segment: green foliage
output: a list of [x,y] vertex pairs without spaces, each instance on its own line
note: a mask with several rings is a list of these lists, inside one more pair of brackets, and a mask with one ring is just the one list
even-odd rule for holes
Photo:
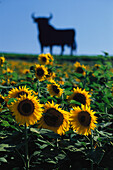
[[[40,82],[35,76],[34,65],[29,67],[30,72],[26,74],[20,74],[18,67],[15,67],[13,73],[1,72],[4,68],[6,71],[7,63],[1,70],[0,79],[0,90],[1,96],[7,98],[9,91],[13,88],[17,88],[20,86],[25,86],[31,90],[33,90],[32,93],[38,98],[40,103],[44,104],[49,101],[54,101],[55,104],[59,104],[59,107],[69,112],[72,109],[70,105],[73,104],[81,106],[81,103],[73,99],[68,102],[68,96],[73,95],[73,89],[78,87],[87,90],[91,96],[91,109],[95,111],[95,115],[97,116],[97,126],[90,136],[84,136],[80,135],[73,131],[70,126],[70,130],[61,136],[48,129],[38,129],[37,124],[31,126],[27,128],[28,134],[28,152],[30,167],[30,169],[48,170],[57,169],[61,170],[62,168],[67,169],[91,169],[91,163],[93,163],[94,169],[113,169],[113,163],[112,165],[113,157],[113,97],[112,93],[113,77],[111,59],[109,56],[107,59],[102,56],[96,56],[95,62],[99,57],[98,63],[96,63],[100,65],[99,68],[91,65],[87,70],[85,76],[79,73],[76,73],[74,68],[73,63],[62,63],[58,64],[59,58],[57,58],[61,56],[55,56],[56,61],[53,66],[46,66],[51,69],[55,74],[54,79],[60,86],[63,90],[62,96],[58,97],[50,95],[47,89],[47,84],[51,84],[49,78],[49,77],[44,81]],[[10,98],[1,102],[0,123],[0,165],[1,169],[6,169],[7,167],[10,169],[21,169],[25,168],[25,147],[26,145],[24,133],[24,126],[20,126],[16,123],[15,119],[12,115],[10,108],[11,103],[14,102],[15,98]],[[69,60],[69,56],[65,56],[59,59],[63,61],[66,59]],[[23,69],[29,68],[27,64],[23,66]],[[15,85],[10,83],[15,80]],[[72,60],[75,61],[75,56],[73,56]],[[85,56],[80,57],[85,60]],[[31,56],[33,57],[37,58],[37,56]],[[76,61],[78,58],[76,55]],[[88,56],[88,62],[90,59]]]

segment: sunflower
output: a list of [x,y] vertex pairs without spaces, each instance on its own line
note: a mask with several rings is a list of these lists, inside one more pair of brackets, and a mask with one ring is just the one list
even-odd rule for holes
[[54,58],[53,57],[50,53],[48,53],[46,54],[49,60],[49,65],[53,65]]
[[0,57],[0,66],[2,67],[5,61],[5,58],[4,57]]
[[89,107],[86,105],[87,106],[81,105],[81,109],[79,106],[75,107],[72,108],[74,109],[70,111],[70,115],[69,117],[70,123],[74,131],[75,131],[79,134],[87,136],[90,134],[91,134],[91,130],[94,130],[95,126],[96,127],[95,123],[97,123],[97,118],[94,114],[96,113],[92,110],[91,109],[89,105]]
[[15,81],[11,81],[10,83],[13,87],[16,83]]
[[75,68],[75,72],[78,73],[82,74],[84,76],[86,74],[85,69],[86,71],[86,66],[82,65],[78,62],[77,62],[74,64]]
[[7,98],[17,98],[21,96],[21,95],[25,95],[26,93],[26,97],[27,96],[33,92],[32,90],[28,90],[30,89],[25,87],[27,86],[21,86],[23,87],[19,86],[19,90],[18,88],[13,88],[10,90],[8,95]]
[[31,72],[30,71],[29,69],[24,69],[23,72],[23,74],[27,74]]
[[40,64],[44,65],[48,65],[49,64],[49,60],[48,55],[44,54],[41,54],[38,56],[38,60]]
[[51,96],[61,97],[60,96],[62,95],[63,91],[63,89],[61,89],[59,84],[58,84],[53,80],[51,78],[50,83],[51,84],[47,84],[47,88]]
[[[74,100],[84,105],[88,105],[89,106],[91,101],[90,97],[92,96],[90,95],[89,94],[85,89],[83,91],[81,88],[77,87],[78,88],[74,88],[72,92],[74,92],[69,96],[67,96],[68,101],[71,102],[69,101]],[[71,104],[71,106],[77,106],[77,104]]]
[[56,76],[54,72],[53,73],[52,68],[47,68],[48,73],[46,77],[49,81],[50,80]]
[[16,120],[18,124],[22,125],[26,124],[26,126],[32,125],[34,124],[41,118],[42,114],[42,106],[39,102],[34,95],[29,95],[31,94],[27,95],[29,96],[23,95],[19,98],[13,102],[11,102],[11,106],[10,109],[12,113],[12,115],[14,115]]
[[5,69],[7,70],[3,70],[3,74],[8,73],[14,73],[12,72],[14,71],[9,68]]
[[51,130],[56,133],[60,135],[64,134],[65,132],[69,130],[69,114],[68,112],[61,109],[57,103],[56,106],[52,100],[52,103],[48,102],[44,105],[44,113],[41,118],[39,122],[38,123],[38,128],[43,128]]
[[102,66],[100,64],[96,64],[93,66],[97,69],[98,69]]
[[46,67],[42,65],[36,64],[35,69],[35,75],[38,80],[41,81],[45,80],[46,76],[48,73],[47,68]]

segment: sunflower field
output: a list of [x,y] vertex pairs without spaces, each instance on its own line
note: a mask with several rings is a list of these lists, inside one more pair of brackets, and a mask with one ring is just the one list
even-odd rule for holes
[[0,57],[0,169],[17,170],[60,170],[64,169],[77,170],[113,170],[113,68],[110,56],[105,57],[101,60],[91,65],[85,64],[80,61],[70,62],[63,62],[59,63],[50,53],[37,55],[37,61],[33,62],[14,60],[8,60],[3,56]]

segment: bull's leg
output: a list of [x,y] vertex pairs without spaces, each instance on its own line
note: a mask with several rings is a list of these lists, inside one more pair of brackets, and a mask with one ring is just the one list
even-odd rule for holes
[[61,48],[61,57],[63,55],[64,49],[64,45],[62,45]]
[[43,45],[41,45],[41,53],[43,53]]
[[70,54],[72,57],[73,53],[73,47],[71,45],[71,52]]
[[52,56],[52,46],[50,46],[50,53]]

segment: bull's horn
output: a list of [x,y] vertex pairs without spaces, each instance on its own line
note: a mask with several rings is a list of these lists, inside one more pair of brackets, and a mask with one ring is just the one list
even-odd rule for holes
[[49,20],[52,19],[53,15],[51,13],[49,19],[48,17]]

